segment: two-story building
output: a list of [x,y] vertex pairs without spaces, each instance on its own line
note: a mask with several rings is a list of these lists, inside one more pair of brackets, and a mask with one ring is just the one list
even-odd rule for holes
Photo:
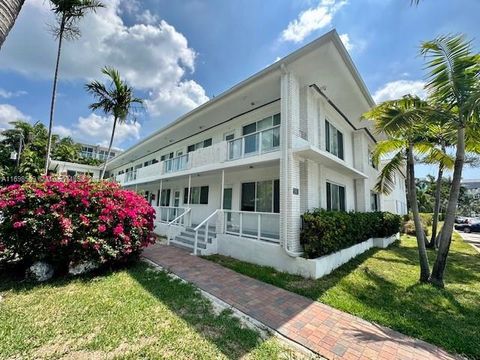
[[[107,170],[122,186],[142,192],[157,209],[157,232],[169,237],[171,244],[192,249],[197,253],[220,253],[259,263],[271,265],[297,257],[303,252],[300,242],[301,215],[309,209],[320,208],[331,210],[362,211],[381,210],[387,202],[405,203],[405,187],[394,190],[395,199],[378,194],[373,189],[379,172],[369,159],[371,151],[381,136],[373,133],[368,121],[361,121],[361,115],[373,106],[374,102],[336,31],[332,31],[273,64],[169,124],[110,161]],[[395,212],[405,211],[396,207]]]

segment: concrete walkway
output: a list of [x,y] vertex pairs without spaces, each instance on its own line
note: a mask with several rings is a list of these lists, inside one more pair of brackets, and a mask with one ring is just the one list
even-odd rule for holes
[[439,348],[422,341],[408,337],[390,329],[371,323],[318,302],[248,277],[209,261],[191,255],[187,252],[171,246],[157,244],[144,250],[144,257],[209,293],[288,338],[308,348],[314,352],[328,359],[417,359],[421,360],[436,359],[451,359],[455,358]]
[[460,232],[459,230],[458,234],[464,239],[464,241],[470,244],[479,252],[480,252],[480,233],[470,233]]

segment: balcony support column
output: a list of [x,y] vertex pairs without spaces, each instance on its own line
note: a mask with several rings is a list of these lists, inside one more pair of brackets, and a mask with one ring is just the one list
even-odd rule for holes
[[221,186],[221,194],[220,209],[223,210],[224,200],[224,195],[225,177],[225,171],[226,170],[222,169]]

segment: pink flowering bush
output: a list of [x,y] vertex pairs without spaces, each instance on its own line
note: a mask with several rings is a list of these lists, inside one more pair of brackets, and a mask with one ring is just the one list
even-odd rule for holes
[[22,185],[13,185],[0,190],[0,261],[19,260],[28,265],[36,261],[43,260],[59,266],[66,266],[86,261],[91,261],[101,264],[123,261],[140,253],[141,249],[153,243],[154,210],[143,197],[134,192],[122,189],[114,183],[92,181],[86,178],[78,181],[64,181],[46,180],[42,182],[29,182]]

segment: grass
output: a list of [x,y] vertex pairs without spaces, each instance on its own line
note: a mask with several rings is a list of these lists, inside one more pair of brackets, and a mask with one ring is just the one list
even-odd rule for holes
[[303,356],[273,338],[262,340],[259,333],[245,327],[226,310],[217,315],[208,301],[192,286],[170,278],[166,273],[155,270],[143,263],[139,263],[130,268],[108,273],[102,276],[71,279],[60,279],[41,285],[16,281],[4,274],[0,276],[0,358],[44,359],[74,358],[97,359],[135,359],[139,358],[160,359],[198,359],[247,358],[256,359],[299,358]]
[[[463,241],[459,235],[455,233],[447,265],[445,290],[418,283],[419,271],[416,242],[413,237],[405,236],[398,242],[386,249],[372,249],[354,259],[327,276],[317,280],[305,279],[301,277],[279,272],[271,268],[259,266],[216,255],[207,258],[235,271],[324,303],[362,318],[397,330],[405,334],[422,339],[452,352],[480,360],[480,255],[468,244]],[[433,264],[435,253],[429,250],[430,263]]]

